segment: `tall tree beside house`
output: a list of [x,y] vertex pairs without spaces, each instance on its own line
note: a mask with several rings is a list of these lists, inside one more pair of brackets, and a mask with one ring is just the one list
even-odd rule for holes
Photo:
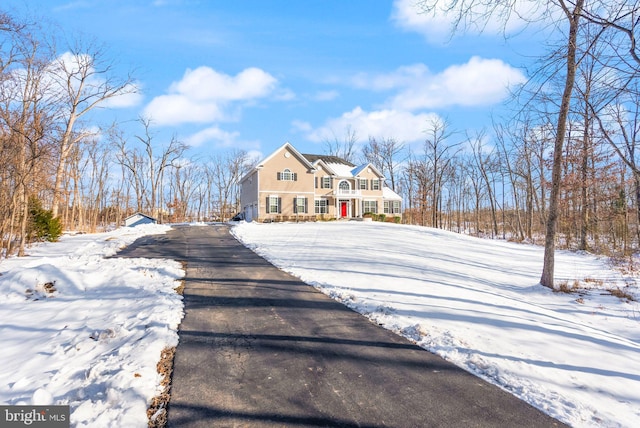
[[402,156],[405,147],[403,143],[398,142],[395,138],[377,138],[371,135],[367,144],[362,149],[362,154],[364,161],[372,164],[389,179],[389,186],[392,190],[397,191],[397,184],[399,171],[398,164],[405,160]]
[[344,136],[341,138],[334,133],[332,138],[325,138],[324,143],[326,155],[335,156],[352,163],[353,163],[356,155],[356,144],[358,140],[358,136],[356,131],[351,126],[347,126],[344,130]]
[[223,221],[228,220],[239,211],[238,203],[239,201],[238,188],[238,183],[248,168],[248,154],[242,150],[234,150],[225,154],[214,157],[210,163],[212,183],[217,194],[219,218]]

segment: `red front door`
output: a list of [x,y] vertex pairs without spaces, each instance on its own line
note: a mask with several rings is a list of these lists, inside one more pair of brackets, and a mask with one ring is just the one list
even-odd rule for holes
[[343,201],[341,201],[340,204],[341,213],[341,217],[347,217],[347,202]]

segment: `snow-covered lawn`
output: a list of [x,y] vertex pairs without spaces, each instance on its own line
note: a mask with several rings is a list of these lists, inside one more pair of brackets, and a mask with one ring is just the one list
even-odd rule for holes
[[[106,258],[144,234],[166,233],[167,226],[150,225],[119,229],[109,233],[63,236],[61,242],[38,245],[28,250],[29,257],[4,259],[0,265],[0,403],[33,405],[68,404],[71,408],[71,425],[79,427],[146,427],[148,402],[161,390],[157,365],[163,348],[178,345],[177,327],[183,315],[182,297],[174,292],[185,272],[178,262],[165,260]],[[50,294],[43,288],[50,282],[57,290]]]
[[[433,229],[380,223],[335,222],[299,224],[238,224],[232,231],[239,239],[278,266],[380,323],[522,398],[551,415],[576,427],[640,427],[640,304],[610,296],[604,289],[620,287],[640,298],[635,282],[627,280],[596,257],[562,252],[557,253],[556,276],[572,285],[575,279],[594,289],[583,294],[554,293],[538,284],[543,255],[541,247],[478,239]],[[168,226],[141,226],[105,233],[63,237],[60,243],[40,245],[29,249],[29,257],[4,259],[0,264],[0,402],[4,404],[71,404],[71,426],[146,426],[148,401],[160,391],[156,364],[164,347],[177,345],[177,327],[183,315],[182,299],[174,290],[185,273],[178,262],[166,260],[105,258],[142,235],[166,232]],[[55,281],[53,294],[43,291],[44,284]]]
[[420,345],[512,393],[554,417],[575,427],[640,427],[640,304],[611,296],[605,289],[620,288],[640,298],[636,283],[608,267],[605,261],[589,255],[556,252],[556,279],[573,285],[575,280],[592,290],[579,294],[555,293],[539,284],[544,249],[535,246],[480,239],[433,229],[392,224],[352,222],[298,224],[268,224],[240,223],[232,231],[244,244],[280,267],[388,328],[410,338]]

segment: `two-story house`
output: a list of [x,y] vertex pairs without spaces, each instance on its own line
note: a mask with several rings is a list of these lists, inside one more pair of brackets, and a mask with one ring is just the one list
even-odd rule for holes
[[247,221],[273,221],[356,218],[362,217],[365,213],[385,214],[389,217],[401,217],[401,197],[385,185],[385,177],[371,163],[358,166],[334,156],[300,154],[290,143],[286,143],[261,161],[240,180],[242,210]]

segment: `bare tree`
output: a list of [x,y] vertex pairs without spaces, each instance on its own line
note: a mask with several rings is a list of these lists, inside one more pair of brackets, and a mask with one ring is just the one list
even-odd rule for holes
[[485,153],[483,140],[484,138],[484,132],[478,134],[474,137],[469,139],[472,150],[474,164],[478,171],[483,182],[488,195],[491,212],[493,237],[498,235],[497,215],[495,193],[493,190],[492,182],[489,177],[490,173],[490,170],[494,168],[492,159],[495,155],[491,152]]
[[242,150],[234,150],[223,155],[219,155],[213,158],[209,166],[211,168],[210,172],[214,186],[217,191],[217,199],[219,216],[221,221],[225,221],[238,212],[239,206],[238,183],[247,169],[248,156],[246,152]]
[[372,164],[383,174],[388,175],[390,182],[390,186],[392,190],[396,191],[396,185],[398,172],[397,169],[397,164],[403,160],[398,158],[404,150],[404,144],[400,143],[395,138],[384,138],[380,139],[370,136],[368,143],[362,149],[362,155],[365,161]]
[[451,144],[449,140],[453,133],[449,130],[449,123],[445,120],[433,119],[428,122],[426,132],[427,136],[424,145],[424,154],[430,173],[429,182],[431,187],[430,192],[430,197],[432,205],[431,218],[431,225],[434,227],[440,227],[440,214],[442,198],[443,180],[452,164],[452,160],[459,150],[455,148],[461,143]]
[[165,171],[171,167],[180,167],[179,161],[188,147],[173,135],[167,147],[162,147],[160,155],[157,155],[157,147],[155,147],[154,136],[151,131],[151,119],[141,118],[139,120],[143,127],[145,133],[134,136],[142,145],[146,158],[146,170],[148,174],[147,181],[148,192],[146,192],[147,198],[147,204],[153,216],[159,216],[161,212],[160,208],[164,206],[163,199],[163,183]]
[[333,140],[325,139],[324,144],[326,154],[339,157],[349,162],[353,162],[355,155],[355,145],[358,140],[356,131],[351,128],[351,126],[347,126],[344,131],[344,138],[340,139],[337,135],[333,135]]
[[79,120],[89,112],[114,97],[137,91],[133,79],[130,75],[123,78],[117,77],[114,72],[114,63],[107,58],[106,50],[91,43],[83,43],[79,41],[63,54],[58,56],[51,66],[51,72],[54,81],[57,85],[56,96],[60,105],[61,134],[59,138],[59,145],[58,156],[53,193],[52,210],[54,217],[58,217],[63,191],[63,180],[65,165],[74,146],[87,136],[87,132],[76,132],[76,126]]
[[[635,38],[636,28],[638,24],[638,4],[634,2],[592,1],[585,6],[585,0],[550,0],[545,2],[529,3],[536,8],[536,13],[532,13],[527,17],[519,15],[517,19],[546,19],[552,22],[560,13],[564,20],[553,27],[565,40],[562,58],[564,63],[564,83],[556,120],[551,179],[551,188],[546,223],[544,263],[540,283],[546,287],[554,288],[555,241],[558,217],[558,208],[562,175],[563,147],[565,142],[568,120],[578,64],[581,59],[578,55],[580,41],[578,36],[581,25],[595,24],[603,32],[611,30],[626,36],[627,55],[636,63],[640,65]],[[499,19],[505,23],[519,14],[516,8],[517,3],[510,0],[451,0],[440,2],[433,0],[423,0],[418,3],[424,12],[431,13],[440,10],[448,11],[454,18],[454,29],[471,25],[482,28],[491,19]],[[584,47],[585,53],[590,51],[597,36]]]
[[[45,156],[48,152],[48,138],[51,127],[51,105],[44,95],[47,89],[46,68],[49,52],[27,28],[18,26],[7,16],[0,14],[0,90],[0,137],[2,158],[0,186],[2,190],[4,211],[0,229],[0,234],[7,254],[11,253],[14,240],[17,239],[18,256],[24,255],[27,238],[27,230],[29,215],[29,201],[39,193],[46,185],[46,169]],[[8,47],[5,43],[4,35],[8,35]]]

